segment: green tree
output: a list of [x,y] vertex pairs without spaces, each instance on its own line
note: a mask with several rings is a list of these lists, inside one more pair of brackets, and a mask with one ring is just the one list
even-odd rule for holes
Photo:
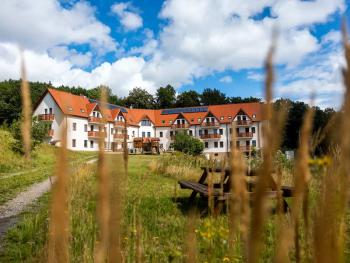
[[153,96],[144,89],[136,87],[137,88],[132,89],[129,93],[125,100],[125,105],[128,107],[141,108],[146,109],[150,109],[154,108],[154,100]]
[[185,133],[179,132],[181,133],[176,134],[174,140],[172,147],[174,148],[174,150],[183,152],[190,155],[198,155],[202,153],[204,148],[204,145],[202,141]]
[[228,98],[228,102],[231,103],[244,103],[257,102],[261,102],[261,99],[260,98],[256,98],[251,96],[246,98],[238,97],[232,97]]
[[[32,124],[31,132],[32,146],[32,150],[36,148],[40,143],[44,142],[47,137],[48,133],[51,128],[51,123],[42,121],[38,121],[37,117],[33,117]],[[21,131],[21,124],[22,120],[21,118],[17,120],[16,120],[11,124],[10,129],[11,132],[15,140],[13,146],[14,151],[21,152],[19,153],[24,153],[23,148],[23,143]]]
[[200,104],[200,96],[196,91],[190,90],[182,93],[177,96],[176,105],[178,107],[188,107],[199,106]]
[[204,105],[215,105],[224,104],[228,103],[228,100],[225,94],[221,92],[217,89],[212,89],[208,88],[203,90],[201,97],[201,103]]
[[156,95],[156,99],[157,107],[161,109],[164,108],[169,108],[174,107],[176,100],[176,92],[174,88],[170,85],[165,86],[167,87],[161,87],[157,89]]

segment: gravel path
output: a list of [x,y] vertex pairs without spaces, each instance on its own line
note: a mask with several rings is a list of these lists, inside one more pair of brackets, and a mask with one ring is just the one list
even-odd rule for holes
[[[4,235],[7,231],[10,228],[16,224],[18,218],[17,216],[22,212],[30,205],[36,201],[42,195],[50,190],[54,181],[54,176],[41,182],[36,183],[32,185],[24,191],[20,193],[14,198],[10,200],[0,207],[0,241]],[[93,163],[97,161],[97,159],[92,159],[85,162],[85,163],[89,164]],[[1,248],[1,241],[0,243],[0,250]]]

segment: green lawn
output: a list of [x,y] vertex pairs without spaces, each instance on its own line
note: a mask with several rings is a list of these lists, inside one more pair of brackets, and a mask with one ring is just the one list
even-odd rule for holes
[[[134,262],[136,255],[136,239],[141,240],[142,256],[145,262],[184,262],[185,248],[188,230],[187,225],[189,213],[187,202],[190,191],[178,189],[177,182],[178,176],[164,175],[157,175],[148,168],[161,156],[145,156],[137,155],[129,157],[129,173],[126,187],[127,193],[124,205],[124,215],[122,221],[122,230],[123,254],[127,262]],[[81,165],[74,166],[72,173],[71,194],[71,244],[70,256],[72,262],[93,262],[94,248],[96,239],[97,227],[95,214],[96,208],[96,165]],[[40,200],[35,209],[22,215],[21,222],[14,228],[8,232],[5,242],[5,249],[0,258],[0,262],[37,262],[45,258],[45,245],[48,226],[48,194]],[[229,253],[228,248],[228,231],[227,216],[223,214],[216,218],[206,217],[201,219],[197,218],[194,226],[198,242],[197,251],[201,262],[227,262],[229,255],[232,260],[241,260],[239,247]],[[266,232],[266,247],[263,255],[267,263],[273,252],[273,225],[269,223]],[[140,222],[139,227],[141,231],[137,232],[138,227],[136,222]],[[192,175],[196,177],[200,175],[200,169],[197,175]]]

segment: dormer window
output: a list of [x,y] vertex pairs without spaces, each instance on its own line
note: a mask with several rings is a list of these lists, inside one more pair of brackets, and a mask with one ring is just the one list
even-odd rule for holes
[[200,123],[201,122],[201,118],[198,118],[198,122]]
[[151,124],[150,120],[146,119],[142,120],[141,121],[141,126],[151,126]]
[[232,119],[232,116],[228,116],[228,119]]
[[81,113],[85,113],[85,110],[84,109],[80,109]]
[[68,109],[69,111],[73,111],[72,107],[69,106]]
[[256,118],[256,114],[253,114],[252,117],[254,120]]
[[221,115],[220,120],[224,120],[224,117],[222,116]]

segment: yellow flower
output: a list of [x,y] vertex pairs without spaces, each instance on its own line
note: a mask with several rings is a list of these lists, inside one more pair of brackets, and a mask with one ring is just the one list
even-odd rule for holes
[[228,257],[224,257],[223,260],[223,262],[230,262],[230,259]]

